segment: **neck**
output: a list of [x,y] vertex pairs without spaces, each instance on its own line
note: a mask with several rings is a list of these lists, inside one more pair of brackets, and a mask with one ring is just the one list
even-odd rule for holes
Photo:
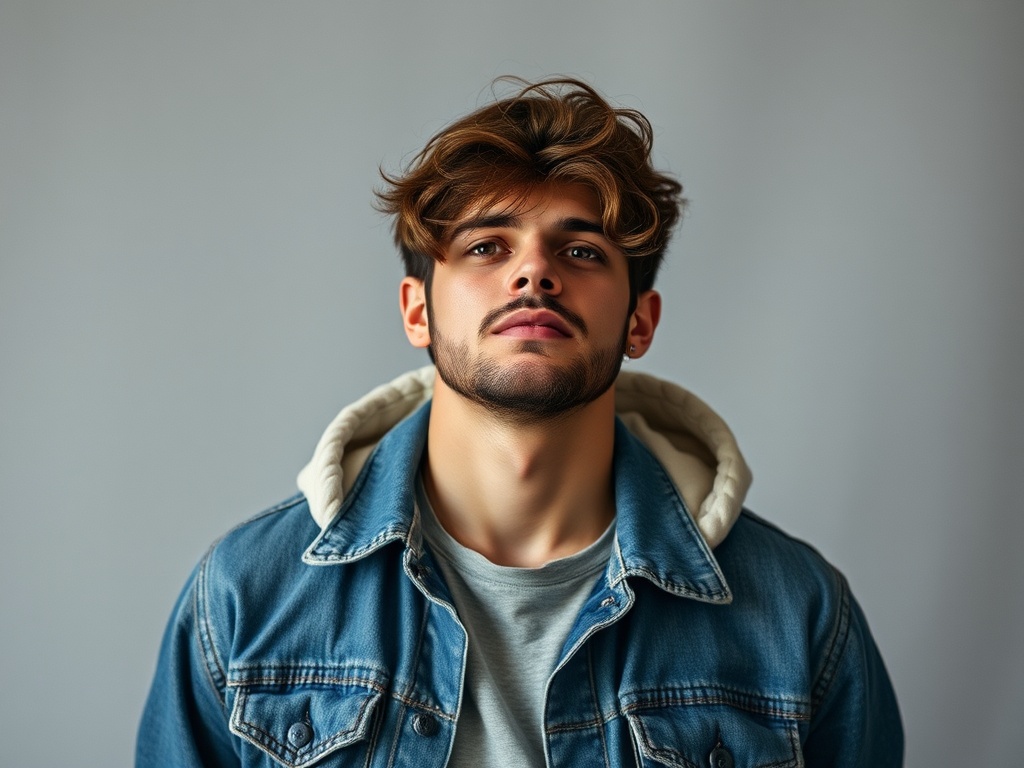
[[614,442],[614,386],[591,403],[555,419],[536,422],[511,421],[453,392],[436,376],[423,469],[425,487],[438,520],[456,540],[498,564],[531,568],[584,549],[601,535],[614,517],[612,462]]

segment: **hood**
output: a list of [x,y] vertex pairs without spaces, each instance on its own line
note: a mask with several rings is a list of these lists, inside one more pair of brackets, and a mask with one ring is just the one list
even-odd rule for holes
[[[713,548],[724,540],[741,510],[752,476],[727,425],[709,406],[687,390],[651,375],[623,370],[616,381],[616,411],[626,426],[653,453],[671,477],[707,544]],[[340,412],[328,426],[317,445],[311,460],[299,473],[298,486],[307,499],[312,515],[322,530],[332,521],[373,448],[384,434],[433,396],[434,366],[428,366],[403,375],[375,389]]]

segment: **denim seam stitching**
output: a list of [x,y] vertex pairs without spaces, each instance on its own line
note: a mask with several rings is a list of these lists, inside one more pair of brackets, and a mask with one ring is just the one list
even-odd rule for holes
[[456,718],[452,715],[445,712],[441,709],[431,704],[426,703],[408,696],[392,692],[392,698],[400,702],[404,705],[410,708],[428,712],[448,722],[455,722]]
[[305,501],[305,495],[298,493],[291,497],[280,502],[235,525],[222,536],[217,539],[211,549],[212,550],[222,541],[227,538],[236,531],[245,527],[264,518],[287,510],[293,507],[297,506]]
[[[726,686],[716,685],[697,688],[678,689],[679,693],[670,693],[658,691],[637,691],[630,695],[635,697],[647,693],[654,693],[652,697],[642,700],[634,701],[622,707],[623,713],[669,705],[725,704],[751,713],[796,720],[810,720],[810,714],[794,711],[793,707],[807,706],[808,702],[798,698],[770,697]],[[682,695],[688,691],[691,695]]]
[[367,739],[367,744],[366,755],[363,762],[363,768],[368,768],[372,764],[372,760],[376,751],[377,745],[383,715],[379,709],[374,715],[374,720],[373,725]]
[[[323,554],[311,552],[310,557],[314,557],[322,564],[346,563],[359,560],[374,552],[389,543],[404,540],[404,533],[401,528],[395,528],[389,527],[375,536],[363,546],[344,552],[334,552]],[[313,561],[314,565],[319,563]]]
[[[686,706],[719,705],[724,705],[753,714],[788,720],[809,720],[809,716],[783,709],[777,709],[769,707],[755,707],[741,704],[726,696],[709,696],[707,697],[699,697],[682,700],[664,700],[659,706],[675,705]],[[622,709],[626,714],[652,708],[648,706],[631,705]]]
[[[402,729],[396,726],[391,743],[386,764],[386,768],[394,768],[395,762],[398,752],[399,741]],[[398,718],[397,722],[401,723],[404,719],[406,714],[405,712],[406,706],[403,706],[403,710],[397,713]]]
[[799,750],[798,748],[799,744],[795,727],[787,727],[788,734],[792,758],[783,761],[779,761],[759,766],[756,768],[799,768],[801,763]]
[[[773,699],[781,706],[771,706],[772,699],[745,691],[724,686],[716,686],[701,689],[722,691],[722,695],[667,695],[657,691],[654,697],[622,706],[621,710],[608,713],[598,712],[598,718],[581,720],[549,726],[545,730],[549,733],[555,733],[598,728],[616,718],[640,710],[666,706],[697,706],[713,704],[730,706],[736,709],[754,714],[795,721],[809,721],[811,717],[810,713],[803,713],[780,705],[790,704],[798,706],[807,706],[808,702],[798,699],[789,699],[781,698]],[[758,706],[747,703],[752,700],[764,702],[764,705]],[[644,694],[644,690],[631,695]]]
[[226,711],[226,697],[227,677],[222,664],[217,655],[208,609],[207,588],[207,572],[213,551],[211,547],[202,561],[194,588],[193,603],[197,619],[195,629],[204,660],[203,668],[208,681],[219,697]]
[[[407,716],[408,710],[413,709],[411,693],[415,690],[416,683],[419,673],[420,655],[429,615],[429,610],[424,610],[416,640],[416,644],[411,658],[415,660],[411,677],[407,684],[404,692],[393,691],[391,696],[402,704],[402,709],[397,714],[398,718],[396,724],[400,726]],[[387,763],[388,768],[394,767],[397,756],[402,727],[396,727],[390,747]],[[402,570],[408,579],[407,563],[408,553],[408,548],[403,557]]]
[[792,768],[801,768],[802,763],[802,759],[799,741],[799,737],[796,727],[790,729],[790,737],[791,747],[793,751],[794,758],[791,762]]
[[850,613],[849,590],[845,579],[837,570],[831,569],[840,591],[840,605],[833,632],[830,638],[824,661],[812,690],[812,709],[817,710],[827,695],[835,676],[840,660],[846,649],[850,626]]
[[212,544],[205,554],[200,566],[193,589],[193,608],[196,618],[194,631],[202,652],[204,673],[212,688],[216,692],[227,715],[227,696],[228,678],[223,664],[217,654],[215,636],[208,606],[208,571],[217,545],[233,532],[267,516],[278,513],[302,503],[304,499],[303,494],[296,494],[291,497],[269,508],[247,520],[235,526],[227,533]]
[[665,591],[681,597],[701,598],[711,601],[717,601],[728,593],[722,592],[715,593],[697,588],[692,581],[686,585],[666,581],[648,568],[640,566],[631,566],[624,576],[641,576]]
[[[430,612],[428,603],[422,612],[422,616],[417,634],[415,647],[411,658],[417,660],[413,667],[413,671],[404,691],[396,691],[396,696],[405,701],[413,701],[412,695],[415,690],[420,671],[421,651],[427,630]],[[408,567],[409,551],[407,548],[402,558],[402,573],[416,585],[418,589],[422,588],[409,576]]]
[[598,728],[616,717],[617,713],[605,714],[599,714],[595,719],[577,721],[555,725],[545,726],[545,732],[550,735],[561,733]]
[[233,669],[242,671],[266,668],[267,669],[304,669],[317,670],[360,669],[375,673],[382,673],[382,670],[377,668],[370,664],[354,663],[341,664],[333,663],[325,663],[317,660],[308,662],[269,662],[249,663],[241,662],[233,665]]
[[[235,663],[231,668],[232,674],[266,670],[272,673],[280,670],[289,673],[300,673],[305,676],[317,673],[327,673],[327,677],[336,677],[358,679],[363,678],[369,681],[377,679],[387,679],[388,675],[385,670],[368,663],[329,664],[317,661],[305,662],[294,662],[287,662]],[[231,680],[234,685],[244,684],[246,680]],[[282,679],[287,679],[287,675]]]
[[587,658],[588,676],[591,692],[591,698],[597,718],[597,728],[602,748],[602,752],[604,760],[605,768],[611,768],[610,758],[607,747],[605,729],[605,722],[601,716],[601,708],[598,700],[593,665],[593,644],[587,643]]
[[293,685],[316,684],[347,685],[356,685],[373,690],[381,694],[386,693],[386,688],[379,683],[365,678],[347,677],[340,677],[336,678],[314,675],[298,675],[281,678],[277,677],[261,677],[249,679],[242,681],[232,681],[228,683],[228,687],[241,690],[260,685]]
[[657,759],[662,758],[666,759],[678,764],[679,761],[688,768],[699,768],[684,756],[672,750],[660,749],[652,745],[649,735],[642,720],[638,719],[636,722],[643,738],[643,742],[648,748],[651,755]]

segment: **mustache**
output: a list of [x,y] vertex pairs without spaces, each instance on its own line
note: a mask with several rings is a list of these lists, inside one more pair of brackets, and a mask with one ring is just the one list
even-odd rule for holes
[[490,312],[481,321],[478,335],[482,338],[486,336],[490,327],[502,317],[507,314],[522,309],[540,309],[549,311],[558,315],[577,330],[584,337],[588,337],[589,331],[585,321],[581,316],[565,307],[554,298],[546,294],[535,295],[529,294],[524,294],[509,302],[505,305]]

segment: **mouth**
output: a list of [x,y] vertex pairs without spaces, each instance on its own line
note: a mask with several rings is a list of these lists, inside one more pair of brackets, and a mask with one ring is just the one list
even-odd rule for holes
[[494,325],[491,329],[491,334],[520,338],[572,338],[572,332],[568,324],[555,313],[545,310],[519,310],[507,315]]

